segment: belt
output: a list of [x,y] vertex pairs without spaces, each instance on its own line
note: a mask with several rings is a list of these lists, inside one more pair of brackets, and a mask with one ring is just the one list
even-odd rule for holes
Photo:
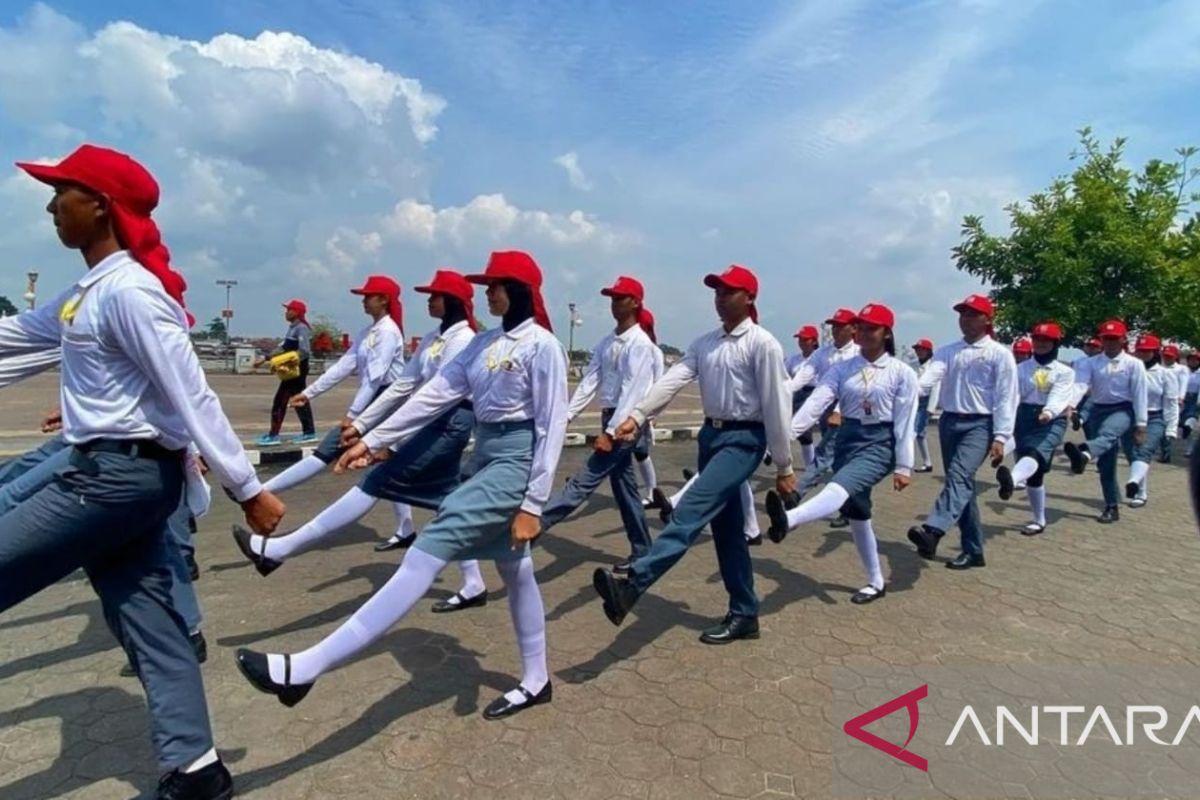
[[947,411],[943,411],[943,416],[972,420],[976,420],[990,418],[994,415],[991,414],[984,414],[964,413]]
[[463,400],[458,404],[457,408],[469,411],[473,411],[474,407],[473,402],[469,400]]
[[127,440],[97,439],[78,445],[77,449],[85,453],[108,453],[124,455],[136,458],[143,458],[166,461],[183,461],[186,450],[171,450],[152,440]]
[[717,430],[760,430],[764,429],[764,425],[761,421],[739,420],[722,420],[705,417],[705,425]]

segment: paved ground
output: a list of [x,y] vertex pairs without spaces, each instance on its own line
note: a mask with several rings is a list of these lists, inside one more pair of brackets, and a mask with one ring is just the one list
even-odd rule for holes
[[[931,505],[940,478],[923,474],[905,495],[880,492],[875,507],[890,595],[867,608],[848,603],[863,579],[848,533],[816,525],[755,551],[757,588],[764,599],[761,640],[718,649],[697,643],[697,632],[724,612],[724,598],[707,538],[649,593],[620,630],[606,622],[590,587],[590,571],[625,552],[618,517],[605,495],[552,533],[536,556],[549,619],[550,660],[556,691],[554,704],[496,724],[479,718],[483,706],[512,683],[519,668],[506,605],[498,592],[486,608],[438,617],[424,604],[361,659],[325,677],[302,704],[291,711],[249,688],[233,666],[233,648],[299,649],[332,629],[392,573],[396,557],[374,555],[369,545],[391,530],[390,510],[379,508],[360,526],[263,580],[238,557],[227,531],[235,510],[223,501],[202,525],[200,587],[212,653],[204,673],[221,750],[237,775],[243,796],[255,798],[585,798],[828,797],[832,788],[832,743],[843,735],[831,714],[831,688],[840,670],[919,665],[1055,664],[1198,665],[1200,541],[1185,498],[1183,469],[1154,465],[1151,505],[1110,528],[1094,524],[1099,489],[1092,474],[1076,478],[1056,470],[1049,483],[1052,524],[1046,536],[1029,540],[1014,531],[1027,520],[1023,506],[1001,504],[987,486],[988,569],[959,574],[916,559],[903,531]],[[126,798],[152,786],[154,777],[140,687],[116,676],[122,663],[85,582],[70,579],[0,617],[0,797],[13,800],[53,797]],[[289,495],[289,528],[301,523],[350,484],[331,475]],[[695,457],[691,444],[671,444],[655,451],[665,483]],[[1015,769],[1005,791],[1012,797],[1047,796],[1047,785]],[[454,591],[457,575],[451,568],[430,595],[430,602]],[[1092,796],[1094,792],[1059,781],[1052,796]],[[585,456],[579,447],[563,456],[563,476]],[[489,565],[484,572],[494,590],[500,581]]]

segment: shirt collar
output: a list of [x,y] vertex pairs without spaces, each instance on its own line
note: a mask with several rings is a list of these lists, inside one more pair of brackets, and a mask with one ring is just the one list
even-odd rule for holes
[[87,289],[103,278],[126,266],[132,260],[127,250],[120,250],[107,257],[90,269],[76,284],[82,289]]
[[964,339],[960,340],[966,348],[981,348],[989,345],[994,341],[990,335],[986,334],[974,343],[969,343]]
[[726,332],[723,326],[719,331],[722,337],[729,336],[727,337],[739,338],[749,331],[755,324],[751,318],[747,317],[746,319],[731,331]]
[[613,330],[612,335],[614,339],[619,340],[623,342],[627,342],[631,339],[636,337],[637,333],[640,329],[639,325],[636,323],[623,332],[618,333],[616,329]]
[[886,368],[894,358],[885,352],[877,359],[873,362],[869,361],[860,352],[859,356],[864,361],[867,366],[879,368]]
[[517,326],[509,331],[504,331],[504,336],[514,340],[519,340],[531,331],[533,327],[536,323],[532,317],[517,325]]
[[442,339],[447,339],[469,325],[466,320],[461,320],[453,324],[444,331],[439,330],[437,338]]
[[838,348],[835,344],[831,345],[836,353],[841,354],[845,354],[852,350],[855,345],[853,339],[845,345],[840,348]]

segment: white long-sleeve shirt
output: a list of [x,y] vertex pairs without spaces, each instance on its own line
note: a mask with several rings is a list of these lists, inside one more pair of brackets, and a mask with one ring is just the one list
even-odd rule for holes
[[1012,437],[1018,400],[1017,379],[1017,366],[1009,348],[1000,344],[989,336],[985,336],[973,343],[962,340],[938,348],[928,364],[929,379],[942,381],[938,405],[945,412],[976,415],[991,415],[993,419],[993,437],[995,441],[1006,442]]
[[1051,420],[1061,416],[1071,404],[1075,385],[1075,374],[1072,368],[1056,360],[1044,365],[1038,364],[1034,357],[1018,365],[1018,384],[1021,403],[1040,406],[1044,406],[1043,413],[1048,414]]
[[1185,394],[1195,394],[1200,393],[1200,370],[1190,373],[1185,390]]
[[595,349],[582,379],[570,401],[568,413],[570,419],[577,417],[597,395],[601,409],[616,409],[605,432],[611,436],[622,422],[630,416],[635,405],[644,398],[655,380],[655,354],[661,352],[641,327],[635,324],[622,333],[612,332],[603,339]]
[[35,350],[27,352],[13,352],[0,358],[0,388],[4,388],[51,368],[59,363],[61,359],[61,352],[58,347],[46,350]]
[[720,420],[756,421],[764,423],[770,451],[780,477],[792,474],[789,426],[792,393],[789,387],[781,345],[769,332],[747,318],[731,332],[719,328],[696,339],[689,347],[683,358],[669,369],[630,414],[642,426],[647,418],[657,416],[686,385],[698,380],[705,417]]
[[463,351],[476,334],[465,320],[453,324],[444,332],[438,327],[425,336],[413,356],[405,365],[399,378],[395,381],[354,419],[353,426],[360,434],[364,434],[391,414],[423,385],[433,378],[441,369]]
[[551,333],[529,319],[508,332],[498,328],[476,335],[456,358],[441,367],[438,373],[413,394],[396,413],[365,435],[362,440],[371,451],[399,444],[414,436],[423,426],[465,399],[471,398],[478,423],[534,421],[535,434],[533,457],[528,486],[520,509],[539,516],[548,498],[566,433],[567,411],[566,355],[564,347]]
[[1141,360],[1125,352],[1121,352],[1112,360],[1104,353],[1075,361],[1075,373],[1076,389],[1072,404],[1077,406],[1084,395],[1090,395],[1090,401],[1095,404],[1108,405],[1128,402],[1133,405],[1136,426],[1145,427],[1147,423],[1147,393],[1146,368]]
[[393,319],[389,315],[385,315],[362,331],[349,350],[302,393],[310,400],[331,389],[349,376],[357,374],[360,380],[360,385],[347,411],[347,416],[356,417],[371,404],[381,389],[399,379],[404,369],[403,335]]
[[860,350],[859,346],[852,341],[839,348],[832,343],[819,347],[793,371],[790,371],[789,392],[793,394],[806,386],[815,385],[833,365],[853,358],[859,354]]
[[818,424],[826,409],[837,401],[844,419],[856,420],[864,424],[892,423],[894,436],[895,473],[910,476],[914,458],[915,424],[918,399],[918,379],[914,370],[897,358],[884,354],[872,362],[861,355],[839,363],[828,370],[804,404],[793,417],[791,429],[793,437],[798,437]]
[[1173,438],[1179,425],[1180,410],[1177,377],[1167,368],[1158,363],[1153,367],[1146,370],[1147,412],[1162,411],[1167,434]]
[[263,490],[216,396],[207,383],[188,335],[184,310],[164,292],[161,282],[129,256],[124,250],[101,261],[56,300],[36,310],[0,320],[0,358],[37,349],[48,351],[61,347],[62,375],[60,398],[64,439],[73,446],[100,439],[154,440],[166,448],[180,451],[193,441],[218,480],[241,502],[255,496]]
[[937,369],[931,369],[930,366],[934,363],[932,357],[917,367],[919,398],[929,397],[929,404],[931,408],[936,406],[940,392],[941,376],[945,370]]
[[1188,389],[1188,383],[1192,373],[1184,363],[1177,363],[1169,368],[1164,365],[1164,369],[1171,373],[1175,378],[1177,383],[1177,395],[1181,402]]
[[[789,377],[789,381],[794,378],[802,366],[816,353],[815,349],[812,354],[806,356],[801,352],[794,353],[788,356],[785,360],[785,368]],[[793,387],[794,393],[811,386],[815,386],[816,378],[814,374],[809,382],[803,386],[797,386],[793,383],[789,383],[792,389]]]

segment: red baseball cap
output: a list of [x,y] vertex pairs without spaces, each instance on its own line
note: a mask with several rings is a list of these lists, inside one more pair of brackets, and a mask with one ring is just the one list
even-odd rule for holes
[[456,298],[464,303],[473,301],[473,287],[461,273],[451,270],[436,270],[430,284],[414,287],[414,291],[429,294],[445,294]]
[[401,289],[400,285],[392,279],[383,275],[371,275],[361,287],[350,290],[352,294],[361,295],[384,295],[390,297],[399,296]]
[[535,321],[548,331],[552,331],[552,325],[540,290],[542,285],[542,272],[533,257],[525,251],[496,251],[491,253],[484,272],[465,276],[468,282],[485,285],[505,280],[512,280],[530,287],[532,295]]
[[1107,338],[1125,338],[1128,333],[1126,325],[1122,320],[1115,319],[1102,322],[1098,329],[1098,337],[1102,339]]
[[1048,338],[1057,341],[1062,341],[1064,337],[1061,326],[1055,322],[1043,322],[1034,325],[1030,332],[1032,336],[1037,337]]
[[1085,346],[1099,348],[1103,347],[1102,342],[1098,337],[1092,337],[1087,341]]
[[1138,337],[1135,344],[1135,350],[1148,351],[1157,351],[1161,349],[1161,342],[1160,338],[1150,333],[1145,333]]
[[1013,342],[1012,348],[1013,354],[1032,354],[1033,351],[1032,342],[1029,338],[1022,337]]
[[953,311],[960,312],[967,310],[975,311],[990,318],[994,317],[995,313],[994,305],[990,299],[984,295],[974,294],[954,306]]
[[610,297],[632,297],[640,301],[644,301],[644,287],[640,282],[633,278],[626,276],[619,276],[612,286],[601,290],[602,295]]
[[826,324],[846,325],[854,322],[857,315],[853,310],[846,308],[838,308],[831,317],[825,320]]
[[302,301],[297,299],[293,299],[284,304],[283,307],[287,310],[295,313],[302,317],[306,316],[307,310],[307,305]]
[[1180,356],[1180,348],[1174,344],[1167,344],[1163,349],[1163,355],[1166,356],[1178,359]]
[[933,343],[930,339],[926,338],[921,338],[912,346],[915,348],[920,348],[927,349],[931,351],[935,349]]
[[880,326],[890,328],[894,328],[895,318],[893,311],[885,305],[874,303],[869,303],[860,310],[854,317],[852,322]]
[[801,339],[820,340],[820,334],[818,328],[813,325],[803,325],[797,332],[793,338]]
[[757,296],[758,290],[758,281],[753,272],[742,266],[733,263],[721,274],[708,274],[704,279],[704,283],[707,287],[715,289],[723,286],[728,288],[744,290],[752,295]]

